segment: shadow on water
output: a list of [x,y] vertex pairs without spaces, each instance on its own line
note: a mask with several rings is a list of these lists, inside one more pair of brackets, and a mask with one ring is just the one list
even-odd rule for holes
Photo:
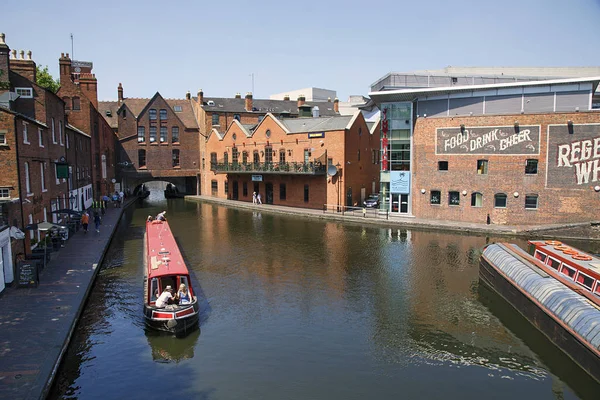
[[505,328],[521,340],[535,353],[553,376],[553,392],[564,386],[563,381],[582,398],[598,398],[600,385],[563,352],[557,347],[540,331],[536,328],[509,303],[503,298],[480,281],[479,286],[479,301],[496,317],[500,320]]
[[157,362],[168,363],[178,363],[183,360],[194,358],[194,349],[201,334],[200,328],[199,328],[187,334],[187,336],[179,338],[174,338],[173,335],[166,335],[156,331],[148,329],[146,329],[146,336],[152,351],[152,359]]

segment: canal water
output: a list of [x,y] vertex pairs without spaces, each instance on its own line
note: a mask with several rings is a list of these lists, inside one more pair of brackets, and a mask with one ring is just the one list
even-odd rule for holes
[[[550,343],[505,302],[478,284],[478,260],[482,246],[499,238],[410,230],[370,227],[269,214],[181,200],[161,200],[154,192],[149,201],[126,211],[108,253],[49,398],[113,399],[118,398],[153,399],[438,399],[557,399],[598,398],[600,387]],[[182,339],[146,331],[142,315],[142,242],[145,218],[166,209],[169,222],[196,280],[196,292],[202,296],[201,329]],[[586,243],[574,243],[584,249]]]

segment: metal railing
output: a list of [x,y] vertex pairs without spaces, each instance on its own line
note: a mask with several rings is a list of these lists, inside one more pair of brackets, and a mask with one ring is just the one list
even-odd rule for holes
[[297,162],[286,162],[282,163],[278,162],[268,163],[264,162],[260,163],[241,163],[227,162],[229,163],[219,162],[215,163],[211,161],[211,170],[219,173],[262,173],[285,174],[296,174],[319,175],[324,175],[326,172],[326,166],[319,162],[311,162],[307,163]]
[[380,219],[382,218],[389,219],[389,211],[384,209],[349,206],[325,204],[323,206],[323,214],[327,213],[338,214],[345,216],[359,217],[366,218],[376,218]]

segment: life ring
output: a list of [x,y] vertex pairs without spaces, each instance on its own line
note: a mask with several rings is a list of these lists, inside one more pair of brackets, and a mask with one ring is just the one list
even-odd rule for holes
[[558,246],[562,245],[562,242],[554,240],[547,240],[549,241],[545,241],[545,244],[554,246]]
[[572,258],[576,260],[585,261],[591,261],[592,259],[592,257],[588,255],[582,254],[576,254],[578,255],[573,255]]
[[577,255],[580,253],[576,250],[572,249],[566,249],[568,250],[564,250],[563,253],[567,255]]
[[558,245],[560,246],[555,246],[554,249],[556,250],[563,251],[571,249],[567,246],[563,245]]

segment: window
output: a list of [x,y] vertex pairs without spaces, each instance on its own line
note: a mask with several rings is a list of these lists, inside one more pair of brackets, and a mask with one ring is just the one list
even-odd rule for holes
[[165,109],[160,109],[159,114],[160,120],[162,121],[167,120],[167,110]]
[[441,171],[448,171],[448,161],[438,161],[438,170]]
[[212,116],[212,126],[219,125],[219,114],[215,113],[213,113]]
[[226,164],[228,164],[228,152],[224,152],[223,157],[223,162]]
[[260,159],[258,150],[255,150],[253,153],[253,160],[254,164],[258,164],[260,163]]
[[471,206],[474,207],[482,207],[483,197],[483,196],[481,193],[475,192],[471,194]]
[[211,183],[211,194],[214,196],[216,196],[218,192],[218,182],[216,180],[212,180]]
[[[60,184],[60,179],[58,177],[57,167],[55,163],[55,167],[53,168],[55,173],[55,178],[57,186],[58,185]],[[69,176],[70,179],[72,179],[71,173]],[[70,170],[73,167],[69,167]],[[71,180],[69,183],[71,184]],[[71,191],[71,188],[70,189]]]
[[177,105],[176,104],[173,108],[174,112],[182,112],[182,107]]
[[538,172],[538,160],[536,159],[529,159],[527,160],[526,161],[525,174],[537,174]]
[[239,152],[237,148],[238,147],[233,147],[232,150],[232,163],[234,164],[238,164]]
[[240,114],[234,114],[233,118],[238,121],[242,121],[241,120]]
[[30,143],[28,139],[28,123],[24,121],[23,122],[23,143],[27,144],[31,144]]
[[488,173],[488,160],[477,160],[477,173],[481,175],[484,175]]
[[43,134],[43,130],[40,128],[38,128],[39,148],[40,147],[44,147]]
[[65,136],[66,146],[68,150],[70,147],[69,135],[67,133]]
[[29,167],[29,163],[27,162],[25,162],[24,166],[26,190],[27,194],[31,194],[30,176]]
[[243,186],[242,191],[243,189],[243,195],[244,197],[248,196],[248,186],[247,182],[243,182]]
[[268,128],[265,133],[267,139],[269,139],[271,136],[271,132]]
[[33,98],[33,92],[32,88],[30,88],[16,87],[15,90],[16,94],[23,98]]
[[372,164],[377,164],[377,155],[378,151],[375,149],[373,149],[372,152]]
[[157,130],[156,126],[152,126],[149,128],[150,138],[150,143],[154,143],[156,142]]
[[61,146],[64,146],[63,139],[63,121],[59,121],[59,141]]
[[247,151],[243,151],[242,154],[242,163],[246,164],[248,161],[248,153]]
[[272,163],[273,161],[273,150],[271,146],[267,146],[269,147],[265,147],[265,163]]
[[286,200],[286,185],[285,183],[281,183],[280,186],[280,200]]
[[456,206],[460,205],[460,193],[457,191],[450,191],[448,195],[448,204],[451,206]]
[[534,195],[526,195],[525,198],[525,209],[537,209],[538,207],[538,195],[532,194]]
[[309,186],[310,185],[306,184],[304,186],[304,202],[309,202]]
[[359,127],[358,131],[358,135],[361,136],[362,134],[362,127]]
[[280,149],[279,154],[279,162],[280,164],[284,164],[286,161],[286,154],[285,149]]
[[311,155],[311,150],[307,149],[305,149],[304,152],[304,163],[307,164],[309,163]]
[[360,161],[361,156],[360,149],[358,149],[357,154],[357,160]]
[[0,198],[5,199],[11,198],[10,197],[10,192],[8,188],[0,188]]
[[144,143],[145,141],[145,127],[143,126],[139,126],[138,129],[138,143]]
[[179,167],[180,165],[180,150],[178,149],[173,149],[172,151],[173,167]]
[[173,126],[172,129],[172,142],[174,143],[178,143],[179,141],[179,127],[177,126]]
[[227,196],[228,192],[228,182],[227,179],[224,183],[224,194],[226,194]]
[[74,111],[79,110],[81,109],[81,105],[80,98],[78,97],[73,97],[72,100],[72,108]]
[[441,203],[441,191],[437,190],[432,190],[430,193],[430,204],[435,205],[440,205]]
[[497,208],[506,208],[507,206],[507,195],[502,193],[496,193],[494,197],[494,207]]
[[6,137],[6,133],[4,132],[0,132],[0,145],[7,145]]
[[55,144],[57,143],[55,133],[55,121],[53,117],[51,120],[51,135],[53,144]]
[[42,192],[46,192],[47,191],[45,181],[45,163],[40,163],[40,170],[41,176],[40,174],[41,182],[41,186]]
[[167,136],[168,130],[166,126],[161,126],[160,129],[160,143],[166,143],[167,141]]
[[[33,224],[33,216],[30,214],[29,213],[28,220],[29,218],[29,223],[30,225]],[[33,230],[31,230],[30,233],[30,239],[33,240],[34,238],[35,231]]]
[[214,153],[214,152],[210,154],[210,157],[211,169],[215,169],[216,168],[217,160],[217,153]]
[[124,108],[122,111],[122,115],[123,119],[126,119],[127,117],[127,109]]
[[150,109],[149,112],[149,120],[151,121],[155,121],[157,118],[157,113],[156,109]]
[[146,166],[146,150],[142,149],[138,150],[138,162],[139,168],[145,168]]
[[68,97],[63,97],[62,100],[64,101],[65,105],[65,110],[67,111],[71,109],[71,99]]

